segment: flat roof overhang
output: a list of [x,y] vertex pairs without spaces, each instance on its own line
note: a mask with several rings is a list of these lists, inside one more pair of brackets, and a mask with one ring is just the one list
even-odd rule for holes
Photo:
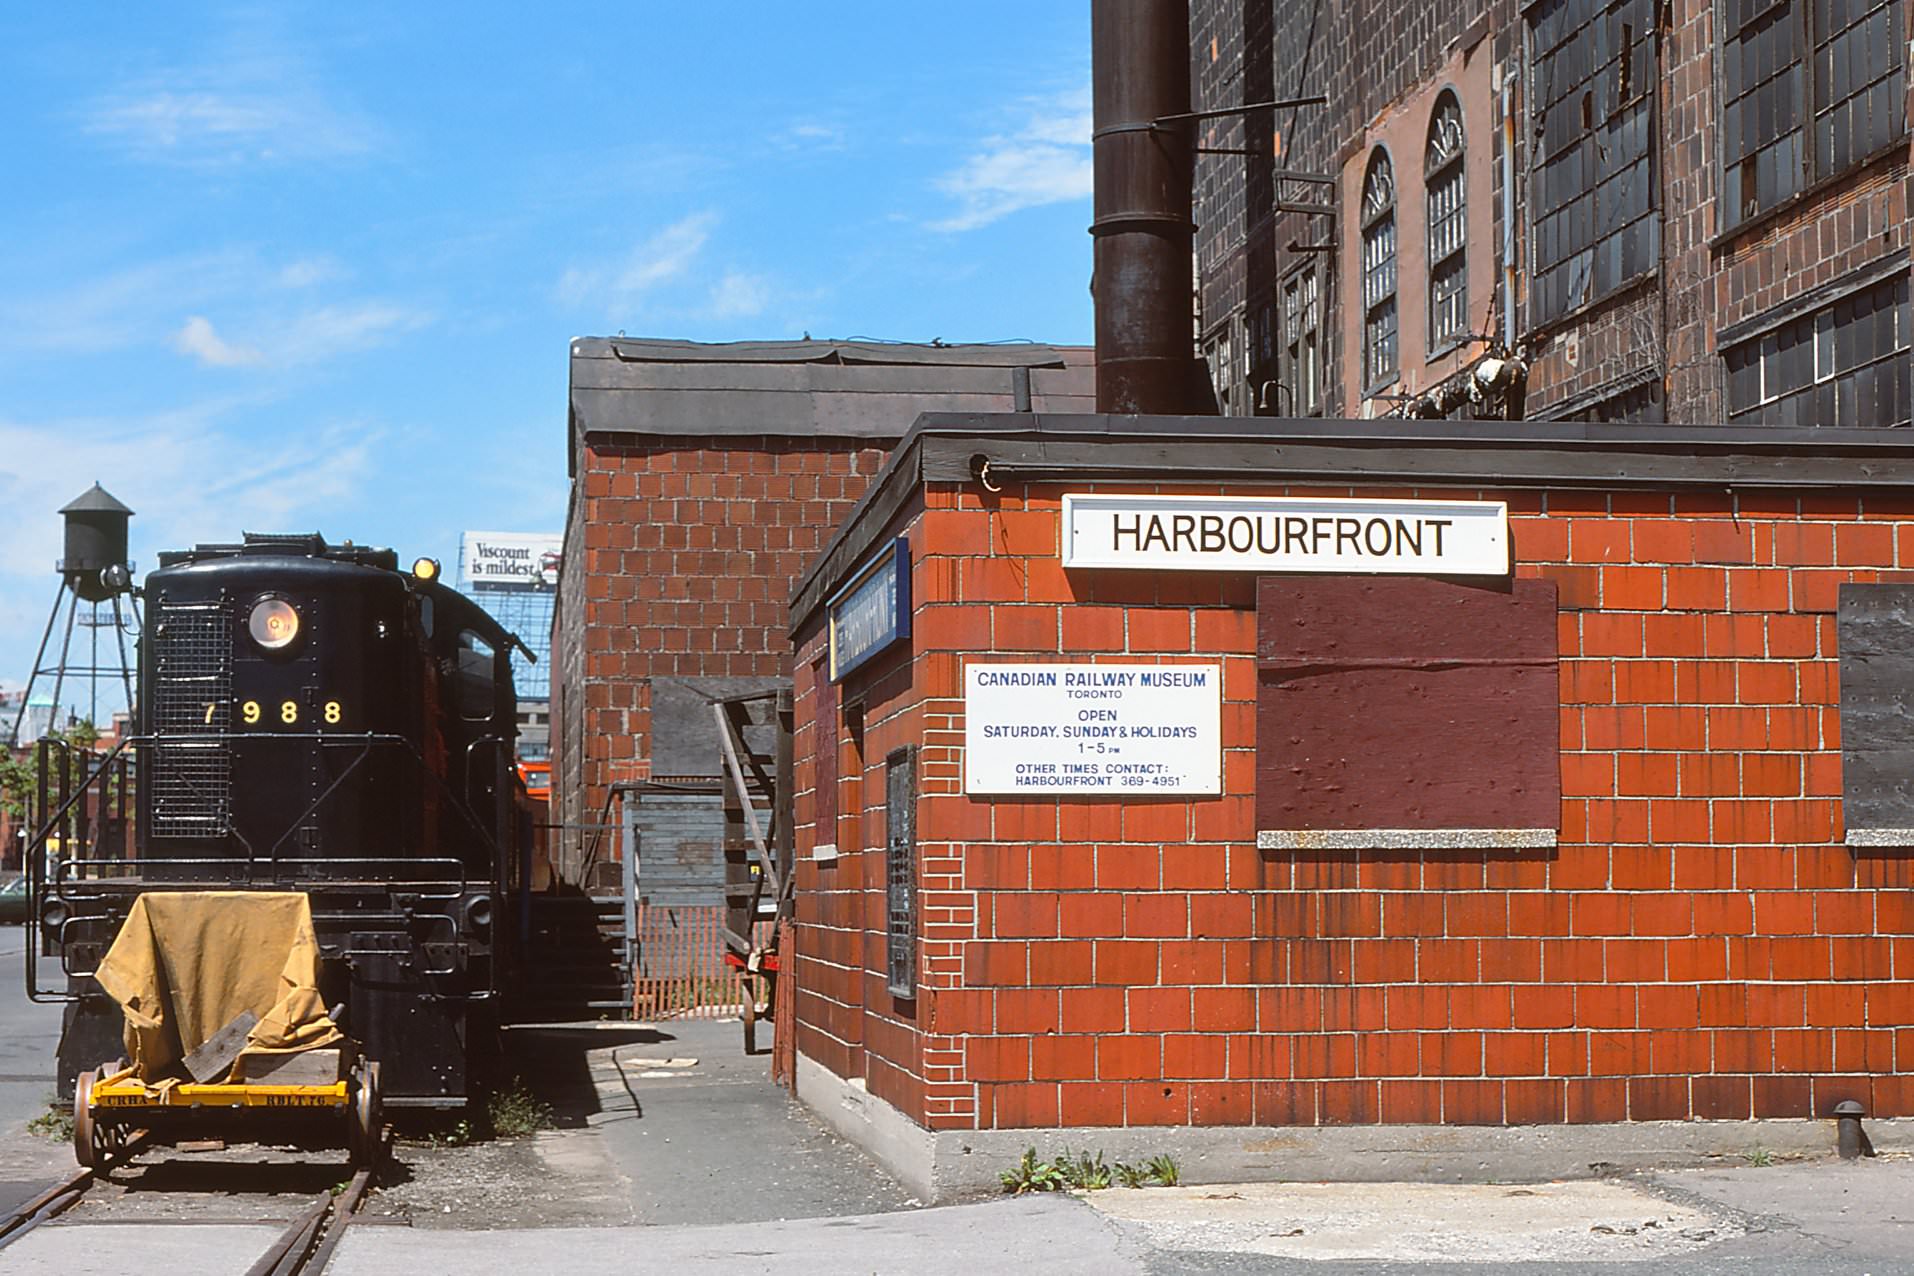
[[1628,425],[1547,421],[1489,422],[1081,415],[927,413],[919,416],[857,506],[799,579],[791,597],[789,630],[795,636],[813,622],[825,599],[861,564],[926,482],[1006,481],[1312,483],[1392,483],[1509,489],[1592,488],[1683,490],[1787,489],[1905,491],[1914,499],[1914,433],[1867,428],[1724,425]]

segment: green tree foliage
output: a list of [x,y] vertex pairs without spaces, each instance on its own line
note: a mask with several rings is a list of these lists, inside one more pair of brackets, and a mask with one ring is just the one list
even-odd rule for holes
[[[32,748],[16,756],[11,750],[0,749],[0,809],[16,820],[24,820],[31,795],[35,792],[37,774]],[[89,719],[79,719],[63,729],[49,733],[49,738],[60,739],[76,750],[91,749],[98,743],[101,733]]]

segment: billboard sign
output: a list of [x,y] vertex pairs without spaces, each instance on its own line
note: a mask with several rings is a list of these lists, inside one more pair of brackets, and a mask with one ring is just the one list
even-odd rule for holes
[[556,587],[563,537],[555,534],[467,531],[461,537],[460,578],[465,587],[483,589],[550,589]]

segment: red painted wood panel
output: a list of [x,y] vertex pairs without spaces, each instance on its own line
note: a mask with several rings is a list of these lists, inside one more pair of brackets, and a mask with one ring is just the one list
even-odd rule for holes
[[1257,825],[1258,829],[1555,828],[1559,817],[1560,789],[1556,587],[1550,580],[1520,580],[1484,585],[1416,577],[1279,576],[1258,581]]

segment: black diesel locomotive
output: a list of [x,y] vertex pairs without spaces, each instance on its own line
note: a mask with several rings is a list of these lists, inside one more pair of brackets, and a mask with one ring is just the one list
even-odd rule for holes
[[120,1010],[102,994],[90,974],[141,890],[266,889],[307,891],[322,952],[321,991],[343,1027],[381,1067],[386,1104],[450,1108],[467,1101],[477,1057],[495,1040],[501,984],[512,955],[506,903],[523,883],[514,799],[516,708],[509,656],[517,640],[473,602],[441,583],[430,559],[401,572],[392,550],[326,543],[320,536],[246,535],[242,542],[164,554],[146,582],[137,735],[131,738],[132,844],[72,833],[36,888],[48,953],[58,958],[69,1003],[60,1053],[62,1082],[119,1054]]

